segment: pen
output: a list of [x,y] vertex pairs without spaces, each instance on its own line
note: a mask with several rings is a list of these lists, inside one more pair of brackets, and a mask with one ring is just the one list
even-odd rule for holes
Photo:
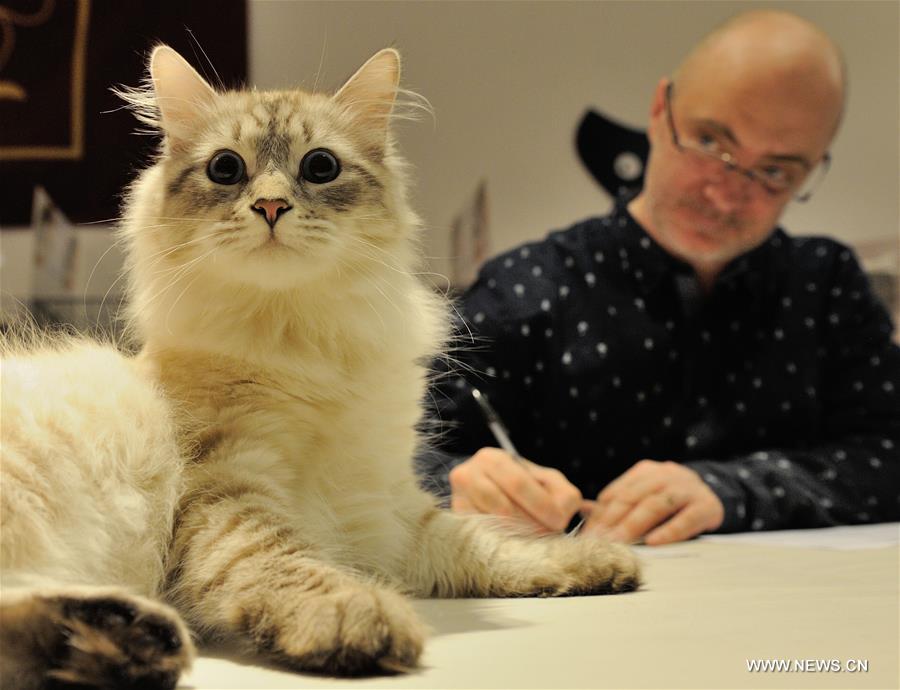
[[517,460],[524,462],[511,440],[508,433],[499,416],[494,409],[489,403],[486,398],[478,389],[473,387],[472,390],[472,395],[476,400],[489,428],[497,441],[503,449]]
[[[496,411],[490,404],[485,396],[477,388],[472,387],[472,395],[484,417],[488,426],[501,448],[522,464],[527,467],[526,463],[515,447],[505,426]],[[574,536],[578,533],[585,522],[585,518],[583,517],[567,535]]]

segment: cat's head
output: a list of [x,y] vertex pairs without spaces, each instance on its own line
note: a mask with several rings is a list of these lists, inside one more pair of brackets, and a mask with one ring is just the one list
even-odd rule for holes
[[157,268],[173,263],[213,272],[217,279],[277,290],[293,288],[344,269],[353,270],[394,250],[416,223],[406,204],[400,162],[393,153],[389,127],[398,91],[400,60],[397,51],[388,48],[373,55],[334,95],[301,91],[216,91],[175,50],[163,45],[154,48],[149,63],[150,88],[121,93],[135,107],[139,118],[159,129],[164,134],[160,158],[135,186],[128,208],[127,232],[139,234],[145,257],[167,257]]

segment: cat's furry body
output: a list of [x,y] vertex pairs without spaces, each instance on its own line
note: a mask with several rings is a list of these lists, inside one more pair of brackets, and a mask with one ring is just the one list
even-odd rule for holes
[[46,337],[33,333],[25,340],[3,342],[0,412],[0,688],[28,690],[87,679],[108,679],[113,687],[128,687],[131,680],[173,685],[194,652],[185,626],[172,609],[153,600],[161,594],[175,511],[182,489],[182,459],[170,404],[137,363],[122,356],[114,347],[62,336]]
[[[444,303],[415,277],[417,220],[407,204],[402,163],[394,153],[388,130],[399,74],[398,55],[390,49],[377,54],[334,96],[296,92],[214,92],[176,53],[159,47],[150,62],[155,94],[131,93],[145,120],[161,127],[167,138],[158,162],[141,175],[129,194],[123,232],[128,244],[132,318],[144,348],[135,363],[153,401],[173,407],[177,428],[166,431],[169,450],[178,449],[171,480],[181,488],[164,584],[157,567],[144,594],[161,589],[196,632],[251,640],[255,647],[298,668],[346,673],[415,666],[425,631],[400,592],[421,596],[496,596],[606,592],[634,589],[639,578],[634,558],[623,548],[585,539],[535,539],[504,532],[489,521],[438,510],[433,498],[418,488],[412,466],[429,362],[446,339]],[[339,175],[323,183],[299,175],[309,151],[327,149],[340,163]],[[241,168],[232,157],[221,170],[209,172],[208,161],[222,151],[239,156],[247,171],[238,181],[216,184],[212,179]]]

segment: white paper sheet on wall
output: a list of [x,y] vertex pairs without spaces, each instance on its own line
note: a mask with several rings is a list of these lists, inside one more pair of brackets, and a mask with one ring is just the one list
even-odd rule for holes
[[75,284],[79,244],[76,229],[62,212],[54,203],[44,188],[39,186],[35,188],[32,215],[32,226],[34,234],[34,262],[32,296],[37,299],[49,299],[74,296],[75,292]]

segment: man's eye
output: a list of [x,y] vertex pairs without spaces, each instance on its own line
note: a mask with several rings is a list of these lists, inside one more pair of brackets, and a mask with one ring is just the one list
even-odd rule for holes
[[763,181],[783,187],[792,184],[794,177],[792,172],[783,167],[775,165],[762,166],[757,172]]
[[698,147],[707,152],[712,153],[719,153],[723,151],[723,148],[716,137],[707,133],[699,133],[696,138]]

